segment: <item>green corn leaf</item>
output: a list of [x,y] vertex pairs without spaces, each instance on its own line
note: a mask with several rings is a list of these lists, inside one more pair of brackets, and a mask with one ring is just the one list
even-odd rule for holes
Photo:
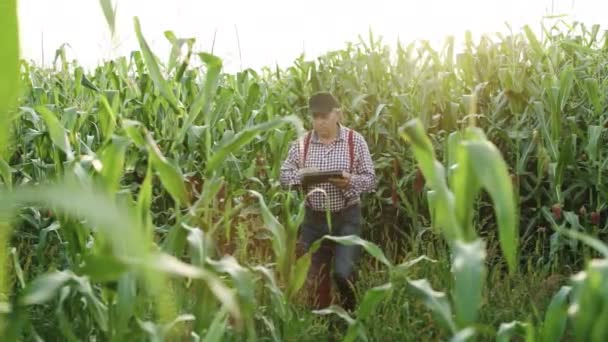
[[188,322],[192,322],[196,320],[196,316],[189,314],[184,314],[177,317],[172,321],[166,324],[162,327],[163,332],[163,336],[170,336],[169,333],[180,323]]
[[[20,86],[20,72],[19,68],[20,58],[19,30],[16,0],[5,0],[0,5],[0,45],[2,48],[2,53],[0,53],[0,90],[0,156],[4,159],[8,159],[8,154],[9,138],[11,123],[11,111],[17,104],[18,97]],[[4,285],[0,284],[0,287]]]
[[181,225],[188,230],[187,241],[190,249],[191,259],[193,264],[197,266],[202,267],[205,263],[206,256],[205,239],[203,235],[203,231],[199,228],[189,227],[184,224]]
[[[233,256],[228,255],[223,257],[220,261],[210,260],[206,260],[216,271],[229,274],[237,291],[238,295],[242,302],[240,303],[247,305],[249,310],[253,310],[255,303],[255,298],[253,280],[251,273],[245,268],[239,264]],[[253,312],[248,312],[248,314],[253,314]]]
[[532,49],[538,57],[542,56],[543,54],[543,49],[535,34],[532,30],[529,25],[525,25],[523,28],[526,36],[529,42]]
[[45,303],[54,298],[59,290],[70,281],[74,279],[73,274],[69,271],[57,271],[51,273],[45,274],[38,277],[29,284],[25,290],[24,294],[20,297],[19,302],[24,305],[37,305]]
[[422,279],[418,280],[408,280],[408,288],[413,294],[422,299],[425,305],[433,312],[436,317],[445,327],[449,329],[451,333],[457,333],[456,325],[452,318],[452,312],[450,304],[445,293],[433,290],[427,279]]
[[134,21],[135,30],[136,34],[146,66],[155,85],[171,106],[177,113],[182,113],[183,105],[178,100],[166,81],[163,77],[159,67],[153,54],[145,39],[142,34],[139,19],[135,16]]
[[601,146],[600,144],[601,140],[600,139],[604,129],[603,127],[594,125],[587,126],[587,132],[588,142],[585,148],[588,157],[593,161],[597,161],[599,157],[598,151]]
[[222,308],[218,314],[216,314],[202,342],[221,342],[224,335],[227,329],[227,313],[225,309],[226,308]]
[[524,336],[526,333],[526,329],[528,329],[529,323],[524,323],[517,321],[506,323],[502,323],[499,328],[496,338],[497,342],[507,342],[511,341],[514,336]]
[[586,89],[595,114],[597,115],[601,114],[602,106],[598,81],[597,78],[588,77],[584,80]]
[[475,323],[482,298],[482,291],[486,272],[484,264],[485,258],[485,246],[482,240],[478,239],[470,243],[465,243],[458,241],[454,244],[453,272],[455,279],[454,293],[453,294],[456,319],[460,328],[463,328]]
[[542,341],[560,341],[565,331],[568,317],[568,304],[567,300],[571,290],[571,286],[563,286],[553,297],[545,314],[545,319],[542,328]]
[[68,139],[67,133],[65,129],[61,124],[55,115],[49,109],[44,106],[39,106],[35,109],[41,115],[45,122],[49,131],[50,136],[52,141],[60,150],[64,152],[69,160],[73,160],[74,156],[71,146]]
[[371,315],[378,304],[388,296],[393,288],[392,283],[388,283],[383,285],[372,288],[366,291],[362,300],[360,304],[357,309],[357,320],[364,320]]
[[133,317],[135,310],[133,303],[136,301],[137,295],[136,279],[134,273],[124,273],[118,281],[118,287],[117,302],[116,306],[117,310],[117,321],[118,325],[117,329],[119,334],[128,330],[129,321]]
[[143,258],[146,253],[144,237],[138,229],[133,229],[136,225],[134,218],[128,208],[117,203],[104,191],[98,188],[86,188],[73,178],[67,177],[65,182],[46,186],[30,187],[22,187],[18,190],[10,193],[0,192],[0,216],[4,213],[11,213],[27,204],[36,204],[46,207],[51,207],[59,213],[65,213],[72,216],[85,218],[90,225],[94,227],[109,240],[116,255]]
[[80,84],[85,87],[96,92],[100,92],[101,90],[86,77],[86,75],[82,74]]
[[282,124],[289,123],[293,124],[297,129],[300,134],[303,130],[301,122],[296,116],[292,115],[285,117],[268,122],[245,128],[228,141],[219,147],[212,155],[205,168],[205,174],[209,175],[217,169],[229,155],[236,152],[246,144],[253,140],[257,136],[262,133],[280,127]]
[[582,233],[575,230],[566,229],[556,223],[553,217],[553,214],[549,212],[547,208],[543,208],[543,216],[551,223],[551,227],[561,234],[565,235],[569,238],[578,240],[600,253],[603,257],[608,258],[608,246],[600,240],[593,237],[587,234]]
[[174,68],[178,57],[179,57],[181,50],[181,48],[183,44],[179,42],[179,40],[175,35],[173,31],[168,30],[164,32],[164,35],[170,43],[171,43],[172,47],[170,54],[169,60],[167,64],[167,68],[169,72]]
[[[438,205],[437,196],[437,192],[433,190],[428,190],[427,193],[427,205],[428,205],[431,222],[438,222],[437,215],[437,209]],[[435,229],[435,227],[432,228]]]
[[488,141],[468,141],[463,144],[470,155],[475,156],[475,163],[476,167],[472,168],[478,181],[489,194],[492,199],[499,229],[499,237],[501,248],[506,259],[510,272],[515,272],[517,268],[518,228],[516,202],[513,187],[506,164],[497,148]]
[[166,275],[203,280],[218,300],[225,306],[228,311],[236,320],[239,325],[242,318],[237,298],[232,290],[228,287],[217,277],[207,270],[185,263],[174,257],[165,253],[161,253],[152,256],[144,260],[143,266],[147,269],[156,272],[161,272]]
[[436,159],[432,144],[425,132],[422,124],[419,119],[414,119],[405,124],[400,130],[402,138],[411,143],[413,148],[415,158],[430,188],[434,191],[432,215],[436,218],[435,225],[442,229],[448,241],[452,241],[461,236],[463,230],[458,226],[455,214],[454,194],[447,188],[446,177],[444,166]]
[[181,130],[179,141],[183,140],[187,132],[192,125],[199,122],[198,118],[201,113],[205,116],[205,122],[214,122],[208,118],[210,106],[214,95],[215,95],[222,66],[222,60],[218,57],[212,55],[210,54],[202,53],[198,55],[207,68],[203,88],[196,97],[189,111],[186,121]]
[[107,22],[108,26],[110,29],[112,35],[114,35],[115,31],[115,24],[116,8],[116,4],[113,8],[112,5],[111,0],[100,0],[100,4]]
[[451,170],[447,173],[451,175],[452,168],[457,165],[457,157],[458,153],[459,145],[462,140],[462,136],[461,132],[457,131],[449,134],[447,142],[447,167]]
[[255,339],[254,313],[256,302],[254,290],[255,288],[252,275],[249,270],[240,265],[233,256],[224,256],[220,261],[208,260],[207,261],[217,272],[229,274],[232,279],[233,286],[235,287],[239,301],[239,307],[242,319],[246,321],[247,332],[250,339]]
[[146,140],[142,134],[141,129],[143,129],[143,125],[140,122],[132,120],[122,120],[124,130],[138,148],[142,148],[146,146]]
[[114,132],[116,125],[116,115],[103,94],[100,98],[100,102],[101,104],[99,112],[100,119],[99,119],[102,132],[105,141],[109,140]]
[[118,280],[128,269],[127,265],[125,263],[114,257],[109,255],[89,255],[84,258],[85,262],[84,266],[80,270],[80,272],[90,278],[94,282],[105,282]]
[[10,166],[0,157],[0,176],[1,176],[4,183],[8,188],[10,191],[12,188],[12,171]]
[[143,182],[141,186],[137,199],[136,210],[137,214],[138,226],[142,229],[148,234],[152,231],[152,226],[153,224],[151,215],[152,191],[152,178],[153,176],[151,164],[148,164],[147,171]]
[[128,142],[126,138],[116,138],[113,142],[104,149],[101,159],[102,165],[102,169],[101,173],[105,188],[109,194],[115,194],[119,188],[125,160],[125,155]]
[[608,280],[608,258],[590,260],[585,270],[580,272],[572,277],[571,303],[568,309],[568,316],[571,323],[573,333],[572,335],[575,340],[588,341],[602,341],[608,333],[608,329],[601,319],[606,318],[608,309],[606,307],[606,284]]
[[290,284],[287,292],[288,298],[299,291],[305,283],[311,263],[311,259],[312,257],[311,253],[305,253],[304,255],[297,259],[295,265],[292,269],[291,283]]
[[355,320],[342,308],[338,306],[332,305],[330,305],[330,306],[324,309],[311,311],[315,314],[322,315],[326,315],[335,314],[346,322],[347,322],[350,327],[354,324],[355,324]]
[[21,264],[19,259],[19,255],[16,248],[15,247],[11,248],[10,253],[12,255],[13,263],[13,268],[16,277],[19,282],[20,287],[25,289],[26,285],[25,278]]
[[473,221],[475,200],[481,189],[481,185],[473,170],[477,162],[474,155],[469,154],[468,150],[462,145],[453,146],[456,150],[456,159],[457,163],[454,169],[451,181],[451,186],[455,194],[456,214],[459,224],[462,229],[462,235],[466,241],[473,241],[476,237],[476,232],[473,226]]
[[410,268],[419,263],[423,261],[427,261],[432,263],[436,263],[438,261],[429,257],[425,255],[422,255],[414,259],[410,260],[409,260],[400,264],[395,266],[391,271],[391,273],[398,275],[403,275],[407,273]]
[[571,95],[574,84],[575,78],[574,70],[572,65],[568,65],[562,72],[560,76],[559,91],[559,96],[558,94],[559,102],[559,107],[560,111],[564,111],[565,107],[569,100]]
[[81,277],[75,277],[75,280],[79,283],[77,288],[79,292],[85,299],[88,310],[98,326],[99,326],[101,331],[108,332],[108,309],[100,299],[94,294],[93,289],[88,279]]
[[148,149],[152,164],[159,174],[160,179],[163,185],[173,198],[179,205],[184,205],[189,202],[184,177],[178,168],[173,165],[166,159],[149,133],[146,136]]
[[277,262],[278,269],[282,271],[286,268],[285,263],[287,259],[286,250],[287,250],[286,243],[286,232],[283,226],[271,212],[267,206],[263,196],[258,192],[253,190],[249,190],[250,193],[257,198],[260,206],[262,218],[265,224],[265,228],[269,230],[272,236],[272,243],[273,249]]
[[274,274],[272,270],[266,267],[257,265],[259,266],[252,267],[254,271],[262,275],[265,283],[264,287],[269,290],[269,292],[271,295],[272,309],[273,313],[281,317],[287,317],[288,313],[288,309],[286,297],[283,293],[281,289],[277,284]]
[[393,267],[392,263],[388,260],[382,251],[382,249],[373,243],[363,239],[358,236],[354,235],[344,236],[334,236],[326,235],[322,238],[325,239],[330,240],[343,245],[351,246],[356,245],[361,246],[365,250],[372,256],[385,265],[390,269]]
[[458,331],[450,340],[450,342],[464,342],[471,341],[475,334],[475,330],[472,328],[465,328],[465,329]]

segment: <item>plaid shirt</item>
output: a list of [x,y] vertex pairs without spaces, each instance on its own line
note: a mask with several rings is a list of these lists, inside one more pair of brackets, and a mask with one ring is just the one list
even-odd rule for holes
[[[359,132],[353,132],[354,156],[354,164],[352,168],[352,175],[349,186],[345,189],[341,189],[330,183],[320,183],[305,189],[306,193],[318,188],[325,191],[326,195],[320,191],[315,191],[307,196],[311,209],[318,211],[325,211],[328,205],[330,211],[335,212],[350,206],[360,201],[360,193],[374,191],[376,185],[376,178],[373,164],[367,143]],[[300,165],[301,161],[300,151],[301,141],[299,140],[292,143],[288,155],[281,168],[280,181],[283,186],[297,186],[301,185],[299,169],[303,168],[316,167],[321,171],[338,169],[351,172],[349,166],[348,129],[340,125],[338,138],[328,145],[322,144],[316,133],[312,134],[306,160],[304,166]]]

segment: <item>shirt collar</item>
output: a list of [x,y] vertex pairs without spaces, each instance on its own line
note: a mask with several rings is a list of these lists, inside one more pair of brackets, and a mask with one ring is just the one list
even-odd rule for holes
[[[339,129],[338,135],[336,140],[338,141],[342,140],[345,141],[347,137],[347,130],[342,124],[338,123]],[[313,133],[311,139],[312,142],[316,143],[320,142],[320,140],[316,132],[315,133],[313,129]]]

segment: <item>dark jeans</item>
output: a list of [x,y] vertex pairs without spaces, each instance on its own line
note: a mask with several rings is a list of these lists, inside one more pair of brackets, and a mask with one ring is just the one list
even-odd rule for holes
[[[325,308],[331,304],[331,282],[330,271],[333,258],[334,270],[333,278],[339,291],[343,308],[352,311],[355,307],[355,295],[353,287],[356,279],[355,267],[361,252],[361,247],[357,245],[347,246],[328,240],[324,240],[320,248],[312,255],[311,266],[309,270],[307,282],[308,288],[316,288],[314,306],[318,308]],[[361,230],[361,209],[359,204],[355,204],[336,213],[331,213],[331,233],[327,221],[325,212],[315,212],[307,208],[299,239],[300,249],[307,250],[317,240],[326,235],[338,236],[355,235],[360,236]]]

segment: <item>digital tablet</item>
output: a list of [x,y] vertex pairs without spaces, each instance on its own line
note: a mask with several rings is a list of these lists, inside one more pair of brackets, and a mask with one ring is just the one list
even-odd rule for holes
[[343,170],[328,170],[326,171],[306,171],[302,173],[302,180],[303,184],[310,185],[320,183],[329,182],[329,179],[336,178],[343,178]]

